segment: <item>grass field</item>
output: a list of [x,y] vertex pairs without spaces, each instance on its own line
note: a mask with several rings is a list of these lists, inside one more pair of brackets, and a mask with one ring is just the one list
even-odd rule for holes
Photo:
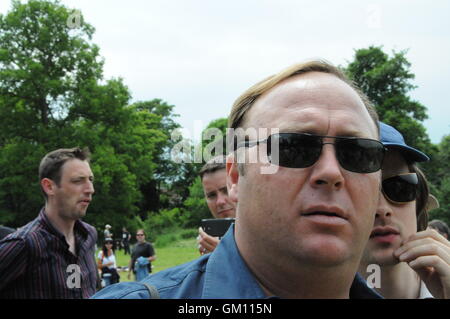
[[[176,266],[200,257],[197,247],[196,238],[191,238],[189,239],[182,239],[161,247],[154,246],[157,259],[152,264],[152,273],[155,273],[170,267]],[[124,255],[123,249],[116,251],[116,261],[118,267],[127,267],[130,260],[130,255]],[[120,272],[121,282],[133,281],[135,276],[131,275],[131,281],[127,277],[129,272]]]

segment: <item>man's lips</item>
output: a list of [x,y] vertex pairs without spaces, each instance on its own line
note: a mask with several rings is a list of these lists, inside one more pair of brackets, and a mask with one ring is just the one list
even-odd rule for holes
[[219,214],[225,214],[223,213],[229,212],[233,210],[233,208],[226,208],[228,209],[223,209],[217,212],[217,214],[221,215]]
[[307,218],[307,220],[316,224],[321,225],[328,227],[342,226],[348,224],[348,216],[345,211],[338,207],[334,206],[328,206],[321,205],[317,206],[313,206],[308,208],[300,214],[302,217]]
[[308,208],[300,214],[302,215],[300,216],[324,216],[342,218],[340,219],[348,220],[348,216],[345,212],[345,211],[338,207],[334,206],[329,206],[322,205],[318,206],[313,206]]
[[79,202],[79,203],[87,205],[89,205],[91,201],[91,199],[85,199],[80,201]]
[[396,228],[389,226],[378,226],[373,229],[371,233],[370,238],[377,237],[387,236],[392,235],[399,235],[400,233]]

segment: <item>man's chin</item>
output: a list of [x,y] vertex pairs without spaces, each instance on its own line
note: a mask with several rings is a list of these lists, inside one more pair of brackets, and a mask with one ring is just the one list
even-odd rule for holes
[[351,255],[352,255],[350,245],[344,241],[330,238],[326,240],[323,239],[314,241],[314,243],[307,243],[307,242],[303,244],[302,253],[298,254],[303,258],[308,259],[310,263],[315,264],[322,266],[335,266],[341,264],[346,261],[349,260]]
[[380,266],[393,266],[398,264],[399,260],[394,256],[393,251],[392,249],[386,249],[386,251],[374,253],[370,259],[371,260],[370,264],[376,264]]
[[71,218],[74,220],[79,220],[77,219],[84,218],[86,214],[86,212],[88,210],[80,210],[75,212],[74,211],[71,215]]

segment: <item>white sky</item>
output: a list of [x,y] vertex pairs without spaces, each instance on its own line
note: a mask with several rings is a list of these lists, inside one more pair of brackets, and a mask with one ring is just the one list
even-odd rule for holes
[[[359,1],[355,0],[334,1],[254,0],[231,0],[227,1],[199,0],[61,0],[67,7],[81,10],[87,22],[97,28],[93,40],[100,48],[100,53],[105,59],[104,78],[122,77],[132,93],[133,101],[160,98],[175,106],[175,112],[181,116],[176,120],[193,134],[192,138],[198,139],[200,132],[211,120],[227,116],[235,99],[251,85],[293,63],[316,57],[324,58],[336,65],[344,65],[353,58],[354,49],[364,48],[370,45],[383,45],[385,52],[409,49],[407,59],[412,63],[411,70],[417,76],[412,83],[419,87],[411,93],[412,97],[427,107],[429,119],[423,122],[433,143],[438,143],[445,134],[450,134],[450,16],[450,1],[442,0]],[[10,0],[0,0],[0,13],[6,13],[10,7]]]

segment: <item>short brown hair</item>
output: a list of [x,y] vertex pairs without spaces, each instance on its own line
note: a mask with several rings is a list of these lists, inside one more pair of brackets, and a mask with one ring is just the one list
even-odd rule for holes
[[224,155],[219,155],[209,160],[201,169],[199,173],[201,180],[203,180],[204,175],[213,173],[219,170],[225,169],[226,167],[226,156]]
[[[355,90],[362,100],[370,116],[373,120],[378,133],[379,129],[378,116],[374,107],[367,97],[340,69],[325,61],[321,60],[313,60],[307,62],[299,63],[291,66],[274,75],[270,76],[254,85],[242,94],[235,102],[230,113],[229,118],[228,127],[235,129],[243,126],[246,114],[260,96],[274,87],[281,82],[296,75],[304,74],[310,72],[321,72],[335,75],[337,77],[346,83]],[[232,140],[235,136],[230,134],[228,137],[229,148],[235,150],[234,140]]]
[[[90,153],[88,149],[81,149],[78,147],[67,149],[59,149],[51,152],[45,155],[41,161],[39,167],[39,179],[40,181],[45,178],[51,179],[53,181],[60,187],[61,175],[61,167],[69,160],[73,159],[77,159],[89,162],[90,158]],[[47,194],[41,189],[46,199],[47,199]]]

